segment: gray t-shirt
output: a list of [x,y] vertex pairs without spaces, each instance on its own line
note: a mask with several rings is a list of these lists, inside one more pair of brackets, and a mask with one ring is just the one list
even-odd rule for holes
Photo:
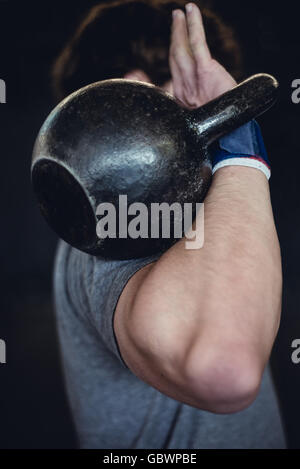
[[259,395],[253,404],[245,410],[234,414],[220,415],[200,410],[179,402],[165,395],[141,380],[133,374],[122,359],[113,329],[113,317],[116,305],[124,287],[134,273],[157,257],[124,261],[108,261],[80,252],[61,241],[56,256],[54,279],[54,286],[57,324],[67,392],[81,448],[127,449],[132,448],[157,449],[248,448],[285,448],[285,440],[277,400],[268,366],[264,374]]

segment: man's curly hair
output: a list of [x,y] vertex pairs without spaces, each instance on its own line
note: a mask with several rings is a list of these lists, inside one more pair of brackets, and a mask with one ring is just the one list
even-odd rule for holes
[[[113,78],[121,78],[128,72],[134,69],[142,69],[156,86],[161,86],[167,81],[171,79],[168,57],[169,53],[172,18],[172,10],[176,8],[184,9],[187,0],[116,0],[108,3],[102,3],[92,8],[79,26],[74,35],[66,45],[56,60],[52,70],[52,84],[56,99],[60,100],[75,90],[93,82]],[[201,2],[196,0],[195,2],[201,9],[208,45],[214,58],[222,64],[233,76],[236,80],[240,80],[242,76],[242,60],[240,47],[231,28],[225,24],[215,13]]]

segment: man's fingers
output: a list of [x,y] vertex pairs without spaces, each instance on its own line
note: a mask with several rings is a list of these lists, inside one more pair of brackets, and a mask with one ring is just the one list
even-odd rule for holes
[[177,99],[181,99],[182,85],[182,80],[181,73],[177,64],[175,60],[175,52],[178,45],[178,34],[175,28],[177,27],[178,18],[175,10],[173,13],[173,18],[171,36],[171,42],[169,52],[169,65],[172,77],[173,88],[174,94],[177,98]]
[[172,80],[173,90],[174,96],[181,101],[183,96],[182,91],[182,86],[183,88],[181,77],[181,73],[173,57],[170,54],[169,59],[169,64],[172,76]]
[[185,15],[183,11],[179,9],[173,10],[173,17],[171,37],[171,46],[174,47],[174,51],[179,52],[183,52],[187,53],[191,58],[192,55],[189,44],[189,40],[187,28],[185,19]]
[[197,69],[205,68],[206,65],[210,63],[211,59],[211,55],[207,44],[206,39],[204,27],[201,13],[197,5],[193,3],[188,3],[186,6],[186,11],[188,32],[190,47],[197,65]]
[[170,53],[170,66],[172,73],[173,80],[175,83],[175,88],[183,87],[188,90],[191,94],[194,93],[195,83],[196,64],[189,46],[189,42],[187,29],[185,15],[181,10],[174,10],[173,18]]

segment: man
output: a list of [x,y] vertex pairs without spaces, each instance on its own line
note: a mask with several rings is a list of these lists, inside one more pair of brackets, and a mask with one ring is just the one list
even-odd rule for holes
[[[187,251],[183,238],[162,255],[127,261],[108,261],[82,253],[61,242],[57,255],[55,270],[55,295],[58,326],[68,393],[81,448],[284,448],[285,444],[281,420],[268,362],[280,321],[282,280],[280,250],[273,219],[268,182],[268,162],[262,149],[259,165],[253,164],[253,148],[258,148],[259,130],[251,123],[223,139],[222,147],[227,156],[213,163],[213,181],[205,200],[205,241],[202,249]],[[159,85],[179,100],[182,106],[192,109],[200,106],[235,86],[237,82],[212,55],[207,44],[200,10],[195,2],[182,8],[184,2],[130,2],[122,2],[122,8],[141,7],[140,14],[135,19],[142,22],[142,7],[147,3],[148,12],[156,9],[159,4],[172,5],[173,15],[169,55],[170,79]],[[57,89],[59,72],[69,64],[69,84],[81,80],[73,71],[81,69],[70,51],[80,50],[90,30],[91,19],[87,19],[58,61],[54,72]],[[151,76],[137,65],[124,74],[124,78],[151,82]],[[107,7],[107,22],[111,11],[121,8],[119,1]],[[235,159],[237,145],[245,150]]]

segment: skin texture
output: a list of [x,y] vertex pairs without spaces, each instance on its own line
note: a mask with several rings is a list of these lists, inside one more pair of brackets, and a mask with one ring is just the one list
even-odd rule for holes
[[[185,249],[185,238],[178,242],[155,262],[142,269],[131,278],[119,299],[114,318],[114,327],[121,354],[131,371],[141,379],[170,397],[198,408],[218,413],[229,413],[239,411],[251,404],[257,395],[265,366],[269,359],[280,321],[282,280],[280,250],[272,212],[268,181],[260,171],[252,168],[234,166],[223,168],[217,171],[205,200],[205,240],[202,249],[189,251]],[[191,108],[200,106],[235,86],[235,81],[222,66],[212,59],[206,43],[201,13],[196,5],[192,3],[192,11],[185,14],[179,10],[174,15],[169,59],[172,80],[164,85],[164,89],[174,95],[184,107]],[[150,82],[148,78],[142,71],[136,70],[124,77]]]

